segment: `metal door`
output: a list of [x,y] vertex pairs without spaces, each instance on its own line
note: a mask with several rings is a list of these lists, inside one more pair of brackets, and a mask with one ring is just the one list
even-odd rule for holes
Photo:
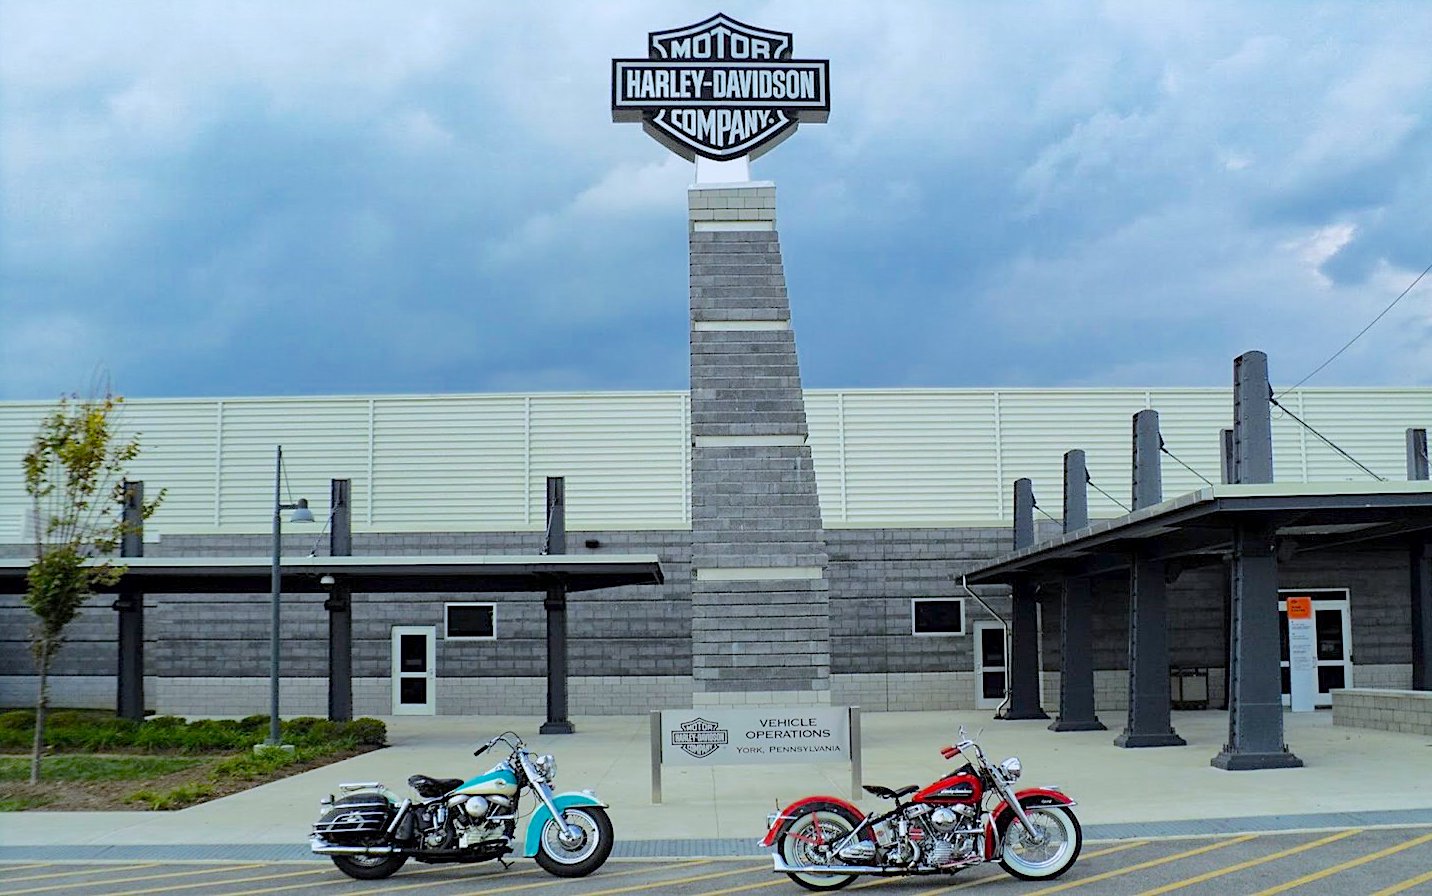
[[975,649],[975,707],[985,709],[995,709],[1005,699],[1007,687],[1006,629],[996,622],[975,622],[974,627]]
[[[1317,691],[1314,701],[1314,707],[1331,707],[1331,690],[1352,687],[1352,656],[1349,602],[1345,591],[1287,591],[1281,592],[1286,596],[1311,595],[1317,646]],[[1282,702],[1284,706],[1291,706],[1286,599],[1279,601],[1280,662]]]
[[435,654],[436,628],[429,626],[393,626],[392,631],[392,687],[394,715],[435,715]]

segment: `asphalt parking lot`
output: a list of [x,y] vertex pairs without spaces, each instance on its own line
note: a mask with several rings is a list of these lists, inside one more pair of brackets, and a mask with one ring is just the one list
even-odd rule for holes
[[[859,880],[844,892],[875,888],[896,896],[949,893],[969,889],[1029,896],[1067,892],[1131,896],[1242,894],[1265,896],[1287,892],[1333,896],[1390,896],[1397,893],[1432,894],[1432,826],[1233,835],[1213,838],[1137,839],[1086,843],[1081,859],[1065,877],[1046,883],[1017,881],[996,866],[971,868],[955,876]],[[425,896],[487,896],[491,894],[528,893],[557,896],[615,896],[640,893],[710,896],[760,891],[806,893],[783,875],[772,874],[769,863],[755,855],[750,859],[613,860],[590,878],[572,881],[553,878],[525,859],[504,870],[498,864],[427,866],[411,862],[389,880],[373,882],[350,881],[325,861],[273,862],[16,862],[0,864],[0,891],[9,896],[143,896],[166,893],[219,896],[246,894],[315,894],[394,893],[420,889]]]

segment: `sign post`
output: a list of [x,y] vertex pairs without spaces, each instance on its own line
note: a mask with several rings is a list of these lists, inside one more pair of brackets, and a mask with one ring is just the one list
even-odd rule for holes
[[1286,603],[1287,613],[1291,710],[1295,712],[1312,712],[1318,688],[1316,630],[1311,597],[1287,597]]

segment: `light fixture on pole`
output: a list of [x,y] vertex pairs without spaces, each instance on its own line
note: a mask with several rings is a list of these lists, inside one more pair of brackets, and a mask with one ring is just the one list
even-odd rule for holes
[[282,448],[280,444],[276,449],[276,463],[272,533],[271,606],[270,708],[270,729],[267,744],[276,747],[281,745],[279,704],[281,631],[280,627],[281,585],[281,537],[282,511],[293,510],[291,522],[313,522],[314,518],[306,499],[301,498],[292,503],[283,503],[281,489],[283,479]]

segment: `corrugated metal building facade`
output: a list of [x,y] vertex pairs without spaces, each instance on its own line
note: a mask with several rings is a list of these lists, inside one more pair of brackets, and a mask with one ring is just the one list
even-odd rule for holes
[[[352,480],[354,553],[532,553],[541,545],[546,476],[565,476],[572,549],[658,553],[668,574],[665,587],[600,592],[573,602],[573,713],[629,712],[680,704],[690,696],[690,623],[681,606],[690,589],[691,451],[689,395],[683,391],[618,393],[134,400],[124,404],[123,428],[140,433],[145,450],[128,474],[168,496],[146,530],[147,555],[264,556],[268,549],[275,444],[283,443],[289,492],[309,499],[319,520],[325,519],[329,479]],[[806,413],[831,564],[832,700],[879,708],[970,705],[976,698],[981,610],[962,604],[959,631],[926,638],[912,630],[912,601],[961,601],[955,577],[964,565],[1008,548],[1012,479],[1031,477],[1045,524],[1061,515],[1061,454],[1072,447],[1088,452],[1091,516],[1119,516],[1130,492],[1130,416],[1147,407],[1159,410],[1165,448],[1164,496],[1191,491],[1219,478],[1219,432],[1232,418],[1230,389],[931,390],[807,390]],[[432,625],[438,630],[437,710],[541,712],[543,658],[540,600],[515,595],[480,598],[495,605],[495,638],[444,639],[445,606],[464,597],[371,600],[355,608],[355,710],[389,712],[389,631],[393,625]],[[153,598],[147,648],[150,703],[163,712],[264,712],[267,596]],[[1289,409],[1382,477],[1405,479],[1404,430],[1432,423],[1432,389],[1306,389],[1280,399]],[[1388,592],[1352,618],[1366,684],[1398,682],[1401,644],[1372,628],[1396,624],[1396,571],[1341,570],[1325,557],[1300,585]],[[83,614],[56,669],[60,700],[113,705],[113,615],[104,599]],[[27,557],[26,508],[18,463],[49,403],[0,403],[0,553]],[[293,598],[287,611],[285,706],[321,714],[324,686],[322,601]],[[1298,423],[1274,409],[1277,481],[1364,481],[1371,477]],[[0,703],[32,700],[25,610],[11,599],[0,608]],[[1185,660],[1216,667],[1218,634],[1198,580],[1173,615],[1203,634],[1177,647]],[[1101,706],[1120,700],[1118,650],[1101,658]],[[285,530],[287,553],[326,545],[318,526]],[[1118,644],[1117,619],[1103,638]]]

